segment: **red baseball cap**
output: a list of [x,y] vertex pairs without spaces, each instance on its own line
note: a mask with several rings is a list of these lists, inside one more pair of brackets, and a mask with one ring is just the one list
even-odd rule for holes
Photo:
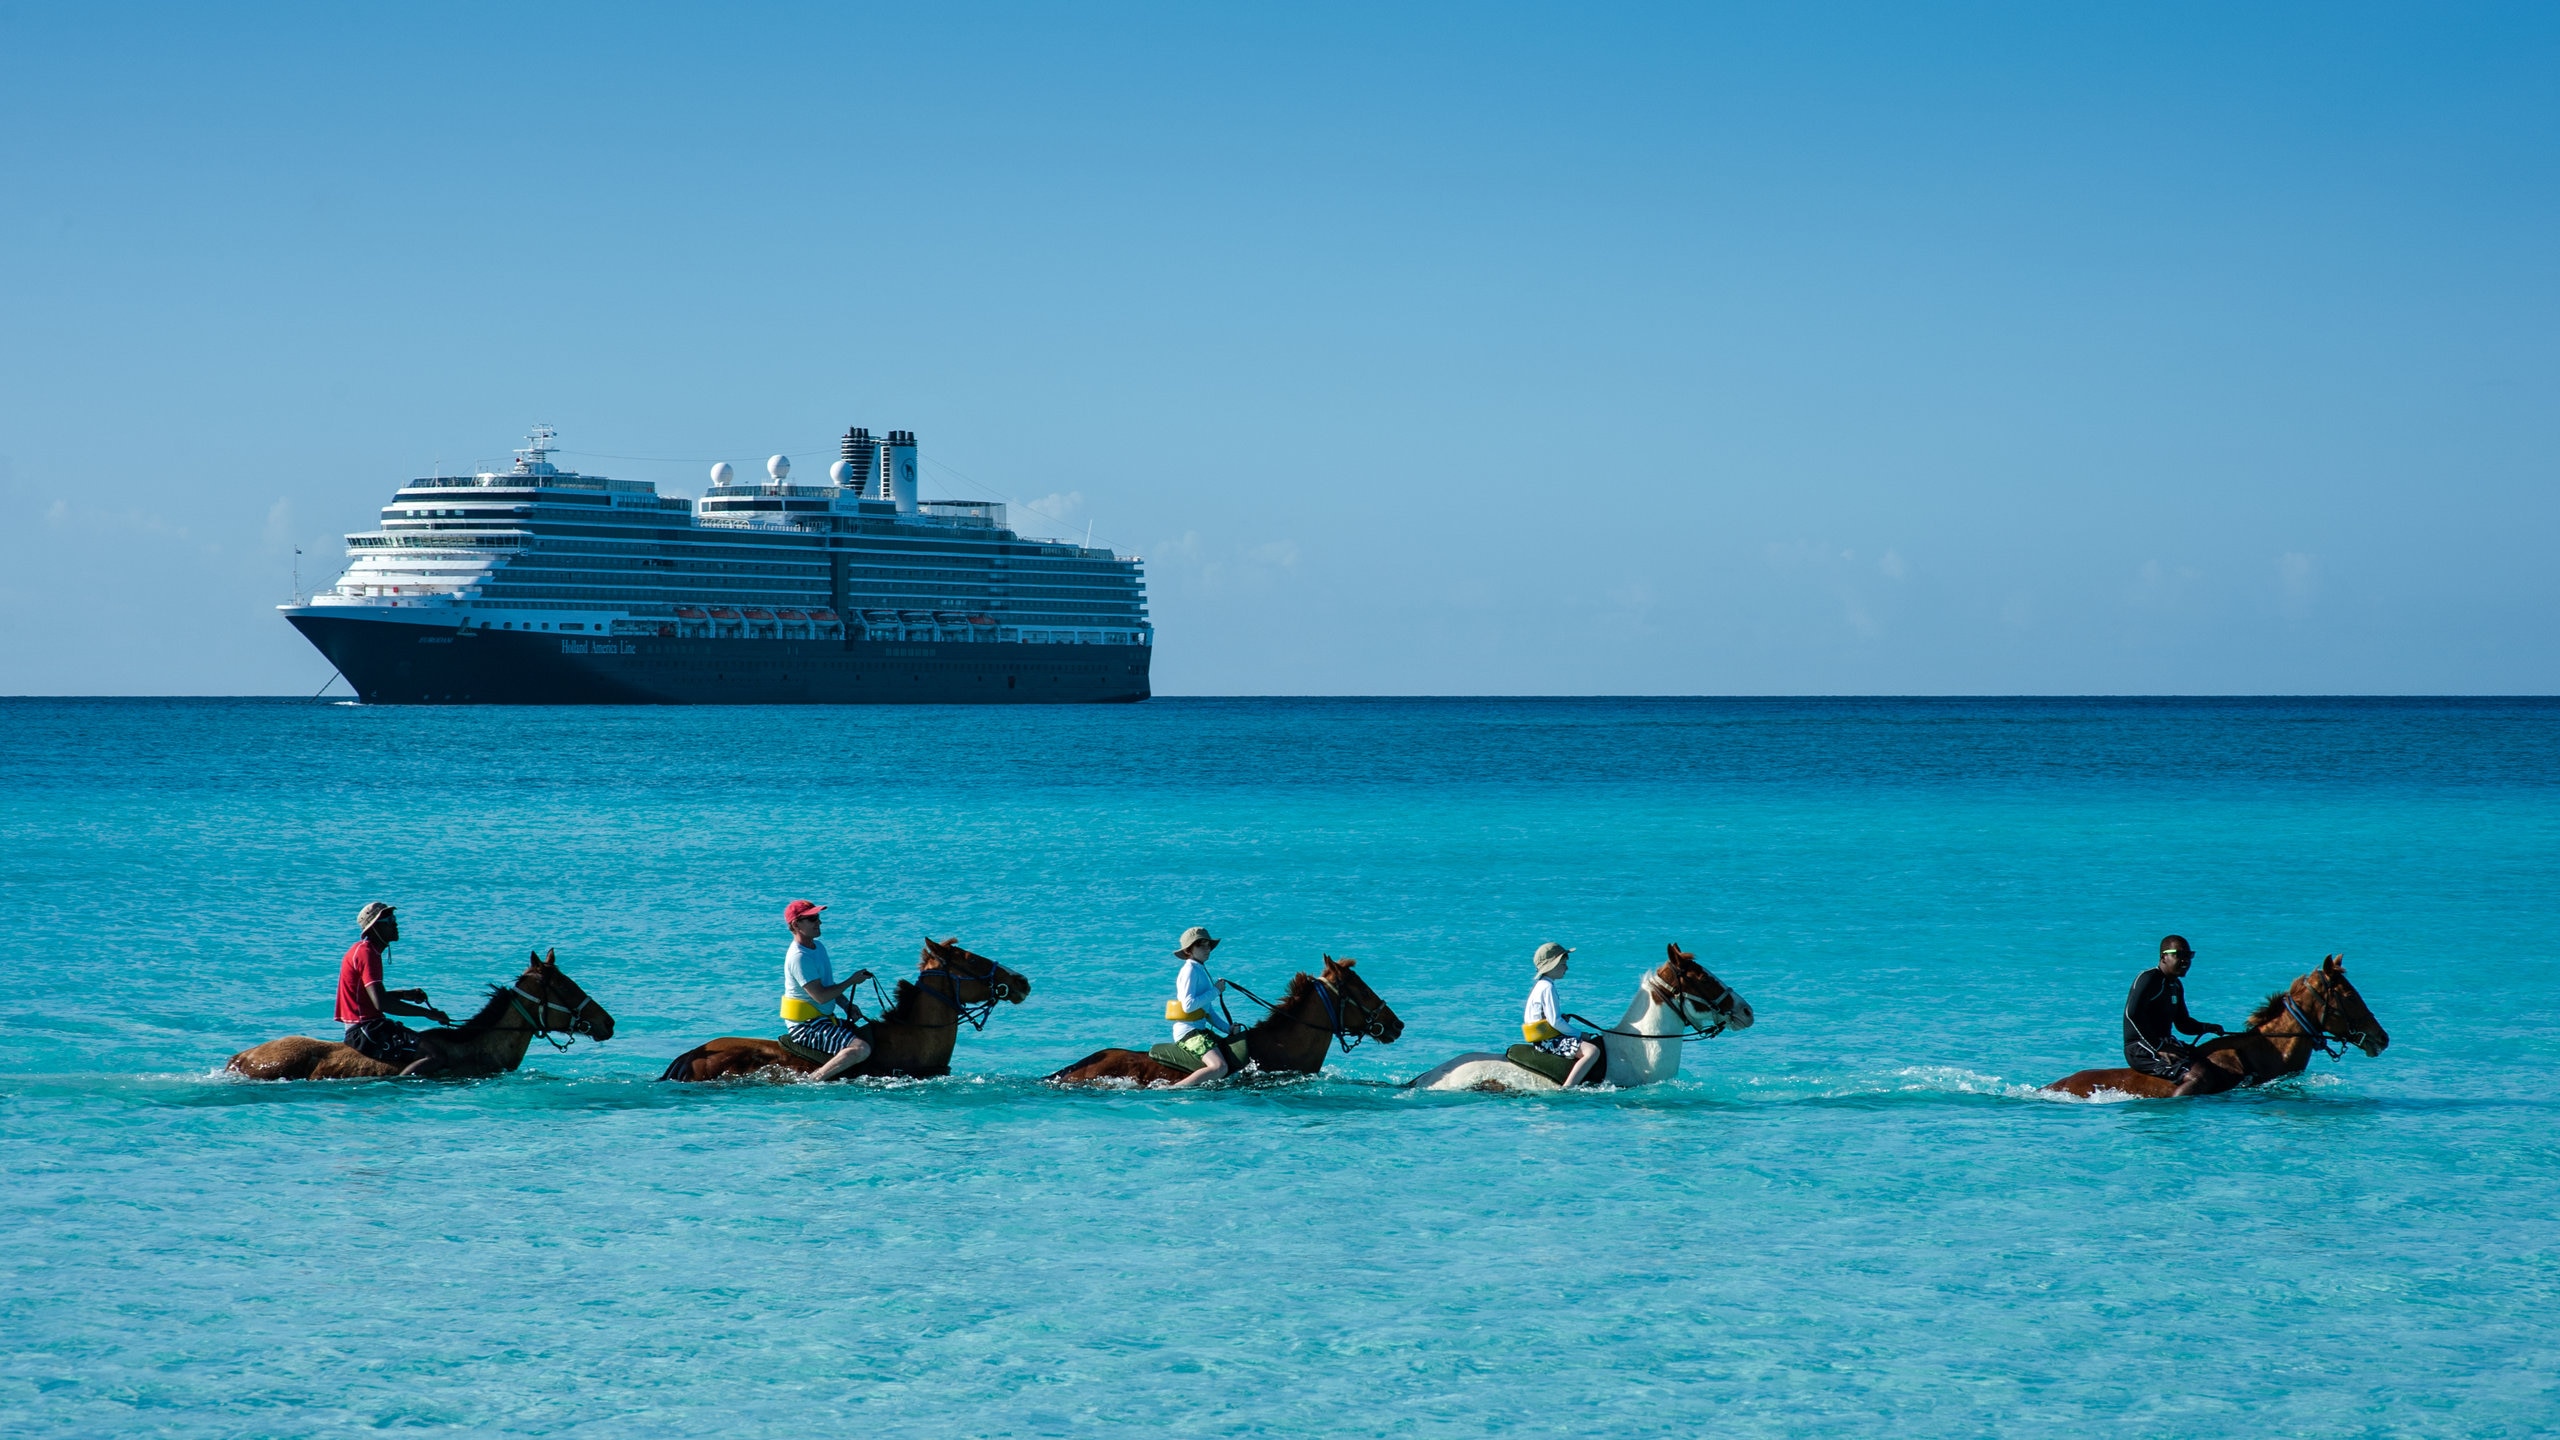
[[819,915],[826,907],[804,899],[791,901],[785,908],[786,924],[795,923],[801,918]]

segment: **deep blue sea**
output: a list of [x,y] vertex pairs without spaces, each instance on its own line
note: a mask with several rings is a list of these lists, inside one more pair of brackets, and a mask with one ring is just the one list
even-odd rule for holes
[[[0,718],[0,1429],[14,1436],[305,1435],[368,1429],[623,1436],[1282,1435],[2525,1436],[2560,1428],[2560,702],[2537,701],[1205,701],[1097,709],[374,709],[320,701],[19,701]],[[837,962],[911,974],[922,935],[954,936],[1035,979],[936,1082],[677,1086],[655,1080],[668,1057],[714,1034],[772,1034],[786,900],[826,901]],[[390,977],[456,1009],[544,946],[615,1015],[620,1032],[483,1083],[242,1083],[217,1073],[234,1050],[286,1033],[330,1035],[335,966],[361,904],[401,907]],[[1229,936],[1218,969],[1267,995],[1325,954],[1350,955],[1408,1026],[1308,1079],[1217,1092],[1061,1093],[1036,1077],[1101,1045],[1161,1039],[1174,936],[1196,922]],[[2186,1104],[2057,1101],[2032,1087],[2115,1056],[2123,992],[2168,930],[2194,941],[2193,1008],[2222,1024],[2337,950],[2393,1041],[2266,1090]],[[1534,946],[1577,946],[1566,1005],[1610,1018],[1674,940],[1750,998],[1759,1024],[1695,1048],[1671,1085],[1543,1098],[1411,1094],[1389,1083],[1514,1034]]]

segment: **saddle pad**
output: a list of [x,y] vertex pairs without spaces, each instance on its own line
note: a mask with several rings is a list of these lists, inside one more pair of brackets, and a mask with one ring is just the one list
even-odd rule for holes
[[[1526,1044],[1514,1044],[1506,1048],[1505,1059],[1562,1086],[1570,1073],[1572,1062],[1565,1057],[1555,1055]],[[1585,1077],[1584,1083],[1591,1086],[1600,1083],[1605,1079],[1607,1058],[1605,1045],[1601,1054]]]
[[[1148,1053],[1151,1058],[1187,1074],[1200,1068],[1200,1062],[1170,1041],[1152,1046]],[[1241,1071],[1246,1063],[1241,1046],[1233,1042],[1228,1042],[1222,1046],[1227,1056],[1231,1069]]]

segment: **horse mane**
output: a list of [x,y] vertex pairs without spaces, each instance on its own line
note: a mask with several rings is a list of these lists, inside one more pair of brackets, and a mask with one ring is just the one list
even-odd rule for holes
[[2284,1012],[2284,1004],[2289,995],[2289,989],[2281,989],[2271,993],[2249,1016],[2246,1022],[2246,1028],[2253,1028],[2272,1021]]
[[492,985],[479,1011],[458,1025],[442,1031],[431,1031],[426,1033],[440,1033],[449,1038],[468,1040],[478,1038],[493,1028],[503,1010],[507,1008],[510,985]]

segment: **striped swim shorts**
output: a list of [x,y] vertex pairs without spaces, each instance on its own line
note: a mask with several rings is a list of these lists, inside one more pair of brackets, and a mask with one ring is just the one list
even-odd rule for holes
[[852,1023],[832,1015],[823,1015],[792,1025],[786,1033],[793,1042],[810,1050],[823,1052],[832,1055],[865,1038]]

